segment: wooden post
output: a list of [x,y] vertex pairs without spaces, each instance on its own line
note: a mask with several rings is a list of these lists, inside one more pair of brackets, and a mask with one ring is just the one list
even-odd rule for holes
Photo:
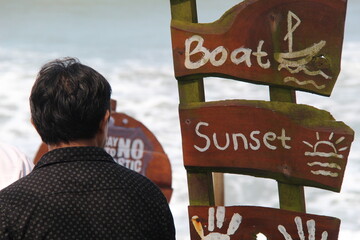
[[[215,205],[214,197],[213,178],[211,172],[188,172],[187,176],[188,180],[188,185],[189,197],[190,205]],[[179,93],[180,105],[189,103],[194,102],[205,102],[204,86],[202,77],[194,80],[188,81],[178,81],[178,89]],[[171,14],[173,20],[178,20],[195,23],[197,22],[196,0],[171,0]]]
[[[304,186],[285,184],[278,182],[278,187],[280,207],[281,209],[302,212],[306,212],[305,198],[304,191]],[[294,90],[290,90],[282,88],[273,87],[269,87],[270,97],[270,101],[287,102],[296,103],[296,94]]]
[[215,172],[214,171],[213,175],[214,195],[215,205],[220,206],[224,206],[225,204],[225,200],[224,193],[225,195],[224,187],[225,183],[224,182],[224,175],[223,173]]

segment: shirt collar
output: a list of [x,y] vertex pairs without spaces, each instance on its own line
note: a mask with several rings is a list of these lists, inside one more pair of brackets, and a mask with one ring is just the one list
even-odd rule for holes
[[60,148],[50,151],[43,155],[37,164],[35,165],[34,170],[49,165],[57,163],[67,162],[84,161],[101,161],[114,162],[113,158],[102,148],[96,147],[68,147],[64,148]]

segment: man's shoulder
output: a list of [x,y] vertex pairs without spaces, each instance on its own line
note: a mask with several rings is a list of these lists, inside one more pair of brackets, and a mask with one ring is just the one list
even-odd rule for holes
[[160,190],[157,185],[150,180],[150,179],[143,175],[125,167],[120,165],[116,164],[116,166],[114,169],[119,175],[123,177],[123,180],[125,180],[127,186],[133,189],[135,188],[136,189],[144,191],[151,192],[155,191],[156,192],[160,191]]
[[135,196],[139,199],[141,199],[146,202],[159,201],[168,203],[164,195],[158,186],[147,177],[139,173],[120,165],[116,163],[107,169],[107,173],[110,178],[111,183],[108,184],[111,185],[115,188],[120,189],[130,195]]

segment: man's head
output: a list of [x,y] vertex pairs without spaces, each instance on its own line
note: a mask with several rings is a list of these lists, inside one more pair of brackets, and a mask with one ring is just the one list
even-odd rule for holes
[[110,109],[111,87],[105,78],[95,70],[87,66],[72,58],[66,58],[52,61],[44,65],[39,72],[31,92],[30,103],[32,121],[36,129],[44,142],[49,145],[56,145],[62,143],[68,143],[79,140],[93,139],[101,128],[101,124]]

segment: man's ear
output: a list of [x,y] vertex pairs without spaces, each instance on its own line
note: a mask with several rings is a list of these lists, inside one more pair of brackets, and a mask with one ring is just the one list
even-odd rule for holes
[[32,117],[31,116],[30,121],[35,130],[38,132],[37,128]]
[[103,118],[100,123],[99,130],[101,132],[103,132],[107,126],[110,116],[110,112],[111,111],[107,110]]
[[95,136],[95,140],[98,147],[104,147],[105,145],[108,133],[108,124],[110,116],[110,112],[111,111],[107,110],[103,118],[100,122],[99,128],[97,133]]

